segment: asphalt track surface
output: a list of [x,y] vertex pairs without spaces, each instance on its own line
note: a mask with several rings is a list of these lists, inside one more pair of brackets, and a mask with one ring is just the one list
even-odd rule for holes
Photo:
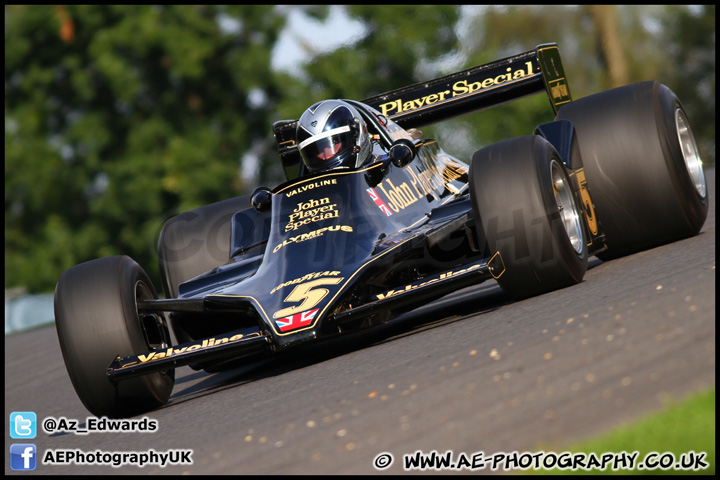
[[[45,433],[40,426],[37,438],[28,442],[9,438],[9,414],[14,411],[36,411],[39,424],[48,417],[76,420],[84,428],[88,417],[67,376],[53,325],[5,338],[5,387],[6,455],[12,442],[34,443],[41,457],[51,450],[68,449],[90,452],[133,452],[191,450],[192,465],[167,466],[47,465],[39,462],[35,472],[13,472],[6,457],[5,474],[348,474],[403,473],[403,455],[421,452],[477,453],[559,451],[568,443],[594,436],[666,406],[667,402],[715,386],[715,170],[707,171],[712,205],[701,235],[606,263],[594,258],[582,284],[523,301],[510,302],[494,281],[460,291],[383,326],[259,364],[213,375],[179,367],[173,395],[168,404],[146,415],[159,425],[154,433]],[[372,462],[381,453],[390,453],[395,459],[388,469],[376,470]]]

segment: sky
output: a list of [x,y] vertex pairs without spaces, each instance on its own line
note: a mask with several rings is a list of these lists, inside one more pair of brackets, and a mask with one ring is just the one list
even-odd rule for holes
[[349,18],[341,7],[334,5],[330,7],[330,13],[325,22],[320,22],[305,15],[298,9],[291,8],[288,23],[288,28],[282,33],[276,46],[272,65],[275,68],[292,72],[301,64],[311,58],[312,54],[329,51],[343,44],[352,42],[363,33],[363,28],[360,22],[354,21]]
[[[277,69],[297,73],[298,66],[312,57],[313,53],[327,52],[344,44],[351,44],[363,34],[363,28],[360,22],[350,19],[341,6],[332,5],[328,17],[323,23],[305,15],[297,8],[289,7],[290,11],[288,26],[281,35],[275,49],[275,54],[272,64]],[[458,25],[458,34],[461,38],[468,33],[465,19],[469,19],[478,14],[485,6],[479,5],[463,5],[461,9],[461,19]]]

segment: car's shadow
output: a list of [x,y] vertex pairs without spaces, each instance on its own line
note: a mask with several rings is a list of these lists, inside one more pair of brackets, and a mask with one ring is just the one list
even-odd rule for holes
[[397,339],[465,320],[472,317],[493,311],[512,302],[494,281],[481,285],[467,288],[451,294],[391,320],[387,323],[348,333],[250,361],[240,366],[214,374],[186,369],[177,372],[175,389],[169,402],[160,408],[165,408],[216,392],[259,380],[283,374],[376,345],[382,344]]
[[[187,368],[177,372],[175,389],[169,401],[161,409],[251,382],[283,374],[373,346],[466,320],[489,313],[515,301],[507,296],[496,282],[486,282],[480,285],[463,289],[397,317],[386,323],[302,346],[286,351],[270,354],[260,359],[244,360],[236,367],[217,373],[191,370]],[[592,256],[587,269],[595,268],[603,262]]]

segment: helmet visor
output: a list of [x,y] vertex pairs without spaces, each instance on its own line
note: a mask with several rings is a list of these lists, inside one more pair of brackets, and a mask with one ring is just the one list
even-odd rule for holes
[[350,126],[346,125],[311,136],[300,142],[299,147],[300,152],[306,164],[312,169],[323,169],[325,165],[334,164],[336,159],[344,157],[345,153],[353,148],[355,139]]

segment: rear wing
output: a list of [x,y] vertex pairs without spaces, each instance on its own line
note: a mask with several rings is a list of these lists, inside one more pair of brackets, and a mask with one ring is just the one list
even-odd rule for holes
[[[361,100],[406,129],[440,122],[461,115],[499,105],[503,103],[545,91],[555,114],[561,105],[572,101],[557,43],[541,44],[533,50],[432,80],[405,87]],[[287,120],[274,123],[273,129],[283,166],[289,179],[294,178],[299,157],[295,141],[296,120]]]
[[556,114],[560,105],[570,102],[571,98],[557,44],[544,44],[537,46],[534,50],[472,68],[427,82],[416,84],[369,98],[362,101],[390,118],[404,128],[412,128],[439,122],[460,115],[494,106],[529,95],[545,91]]

